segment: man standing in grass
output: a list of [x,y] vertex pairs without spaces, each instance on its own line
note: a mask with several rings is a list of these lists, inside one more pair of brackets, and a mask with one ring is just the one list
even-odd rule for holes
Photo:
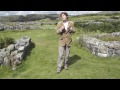
[[68,61],[70,52],[70,48],[72,43],[72,39],[71,34],[74,33],[75,33],[74,21],[73,23],[73,21],[69,21],[68,18],[68,13],[67,12],[62,12],[60,15],[60,19],[61,17],[62,21],[58,22],[57,27],[57,34],[61,35],[60,36],[59,39],[59,55],[57,65],[57,73],[60,73],[62,68],[63,61],[64,51],[65,53],[64,67],[67,71],[68,69]]

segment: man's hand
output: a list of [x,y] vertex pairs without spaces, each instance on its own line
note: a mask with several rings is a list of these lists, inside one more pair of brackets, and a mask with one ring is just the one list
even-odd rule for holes
[[67,33],[68,32],[74,28],[70,27],[67,29]]
[[71,30],[74,28],[70,27],[68,28]]
[[61,33],[64,28],[65,30],[65,27],[63,25],[60,29],[60,31]]

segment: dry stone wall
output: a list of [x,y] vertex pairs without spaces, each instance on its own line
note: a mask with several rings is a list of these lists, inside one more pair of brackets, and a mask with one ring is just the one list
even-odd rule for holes
[[22,61],[27,54],[27,52],[29,49],[32,43],[32,41],[30,37],[26,36],[22,37],[21,39],[17,40],[15,44],[12,44],[10,45],[6,48],[0,49],[0,65],[3,66],[12,66],[12,70],[15,70],[17,68],[17,64],[18,66],[21,62],[22,64]]
[[96,39],[104,36],[120,36],[120,32],[113,32],[115,33],[107,34],[98,34],[94,36],[96,37],[92,37],[85,35],[82,37],[82,41],[85,47],[86,47],[94,54],[100,57],[109,57],[116,56],[120,56],[120,41],[106,41],[108,42],[104,41],[103,41],[99,39]]

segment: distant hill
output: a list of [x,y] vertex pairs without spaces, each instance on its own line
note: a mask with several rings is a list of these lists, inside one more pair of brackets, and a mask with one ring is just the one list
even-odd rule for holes
[[120,11],[102,11],[97,14],[111,14],[116,13],[120,13]]
[[17,15],[5,16],[0,16],[0,22],[19,22],[32,21],[44,19],[48,18],[52,20],[54,20],[60,16],[57,14],[29,14],[25,16],[21,15]]

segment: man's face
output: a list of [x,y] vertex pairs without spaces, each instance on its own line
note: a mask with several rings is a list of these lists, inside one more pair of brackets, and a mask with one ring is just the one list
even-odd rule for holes
[[62,14],[61,19],[64,20],[62,21],[67,20],[67,16],[64,14]]

